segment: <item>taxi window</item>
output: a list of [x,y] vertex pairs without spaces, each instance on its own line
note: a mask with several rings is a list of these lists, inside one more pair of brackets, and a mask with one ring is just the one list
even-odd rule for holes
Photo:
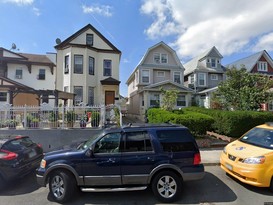
[[261,147],[271,149],[273,149],[273,130],[266,129],[262,128],[254,128],[240,138],[240,142],[241,141],[245,143],[250,144]]

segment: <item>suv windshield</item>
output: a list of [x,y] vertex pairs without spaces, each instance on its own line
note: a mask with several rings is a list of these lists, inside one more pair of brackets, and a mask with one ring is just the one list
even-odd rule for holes
[[271,149],[273,149],[273,130],[261,128],[254,128],[240,138],[240,141],[245,143],[254,145],[260,147]]
[[80,144],[77,148],[79,151],[80,149],[83,150],[89,148],[96,139],[102,135],[102,131],[100,132],[95,134],[89,138],[90,139]]

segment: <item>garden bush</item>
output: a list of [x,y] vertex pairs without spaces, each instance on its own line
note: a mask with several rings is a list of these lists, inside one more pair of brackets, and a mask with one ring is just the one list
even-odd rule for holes
[[148,121],[151,123],[171,123],[183,125],[189,128],[190,130],[195,136],[200,135],[204,135],[208,129],[211,129],[211,126],[214,122],[213,118],[207,115],[201,113],[186,111],[188,112],[181,112],[183,111],[175,112],[171,112],[163,110],[159,108],[153,108],[148,110],[147,115],[148,113]]
[[214,123],[212,125],[212,130],[210,131],[214,131],[220,134],[226,135],[226,136],[238,138],[239,137],[253,127],[258,125],[263,124],[266,122],[273,121],[273,114],[269,112],[247,111],[230,111],[216,110],[197,107],[189,107],[184,109],[184,111],[191,111],[206,114],[210,116],[214,119]]

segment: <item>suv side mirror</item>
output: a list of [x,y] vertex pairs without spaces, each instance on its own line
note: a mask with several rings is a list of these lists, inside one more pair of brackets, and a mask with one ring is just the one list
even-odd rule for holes
[[90,157],[92,157],[94,154],[92,149],[90,148],[89,147],[85,153],[85,156]]

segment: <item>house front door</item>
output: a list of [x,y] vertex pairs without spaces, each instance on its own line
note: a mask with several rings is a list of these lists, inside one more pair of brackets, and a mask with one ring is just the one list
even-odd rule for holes
[[105,91],[105,105],[114,104],[115,102],[115,91]]

